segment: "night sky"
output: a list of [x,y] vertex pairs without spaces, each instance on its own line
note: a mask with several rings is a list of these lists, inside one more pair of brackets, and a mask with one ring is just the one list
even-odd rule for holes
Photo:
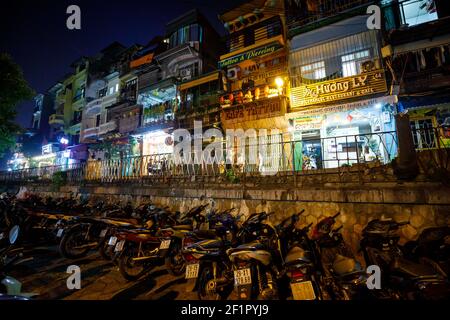
[[[13,1],[1,1],[0,8],[0,51],[9,53],[22,68],[26,79],[37,93],[45,91],[71,71],[69,65],[79,57],[93,55],[114,41],[118,41],[127,46],[137,43],[145,44],[156,35],[164,35],[164,24],[191,9],[197,8],[206,15],[218,32],[224,35],[224,30],[216,15],[244,1],[241,0],[230,0],[226,1],[216,0],[128,0],[124,1],[114,0],[84,0],[80,1],[74,0],[69,1],[65,0],[15,0]],[[67,30],[66,25],[67,15],[66,10],[70,4],[79,5],[81,10],[81,30]],[[17,120],[23,127],[29,127],[31,120],[32,102],[27,102],[19,105]]]

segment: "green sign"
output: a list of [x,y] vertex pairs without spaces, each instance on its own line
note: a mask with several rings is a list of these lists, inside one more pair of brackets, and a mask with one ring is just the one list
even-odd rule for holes
[[270,54],[276,52],[277,50],[282,48],[282,46],[279,42],[275,42],[270,44],[269,44],[237,55],[223,60],[219,61],[219,68],[222,68],[237,64],[246,60],[250,60],[250,59]]

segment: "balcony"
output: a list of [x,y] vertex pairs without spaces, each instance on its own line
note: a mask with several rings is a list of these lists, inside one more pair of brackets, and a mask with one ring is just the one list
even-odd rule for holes
[[140,123],[141,116],[139,115],[135,115],[135,116],[124,118],[120,118],[119,123],[119,132],[123,134],[126,133],[132,132],[138,128]]
[[301,33],[333,23],[346,18],[361,14],[365,15],[368,6],[376,2],[373,0],[342,0],[338,1],[334,0],[317,0],[309,6],[297,6],[293,0],[286,10],[287,14],[288,34],[289,38]]
[[83,129],[82,135],[82,139],[96,137],[98,134],[98,127],[94,127],[92,128],[88,128],[84,130]]
[[106,123],[102,124],[98,127],[98,135],[103,135],[108,133],[117,129],[117,124],[115,120],[113,120]]
[[258,44],[272,38],[279,36],[283,34],[283,29],[280,18],[276,16],[267,20],[262,21],[262,22],[249,27],[237,32],[232,33],[226,41],[226,45],[228,52],[236,52],[253,45]]
[[102,98],[98,98],[93,100],[88,103],[87,104],[85,108],[85,114],[89,116],[89,115],[93,115],[97,114],[101,112],[102,102]]
[[48,122],[51,125],[57,126],[61,125],[64,125],[64,116],[62,115],[57,114],[54,114],[50,115]]

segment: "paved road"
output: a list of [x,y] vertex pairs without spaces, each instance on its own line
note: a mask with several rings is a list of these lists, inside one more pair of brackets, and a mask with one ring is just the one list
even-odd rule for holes
[[[115,265],[104,260],[96,253],[77,260],[68,260],[60,257],[56,247],[42,247],[27,250],[24,254],[34,256],[34,260],[22,264],[11,271],[10,275],[22,282],[22,291],[36,293],[36,299],[64,299],[71,300],[75,299],[88,300],[132,299],[141,300],[178,299],[183,300],[196,299],[197,295],[193,292],[186,292],[184,276],[176,277],[170,275],[162,267],[156,268],[143,278],[138,281],[132,282],[123,279]],[[68,290],[66,283],[70,275],[66,272],[69,265],[78,265],[81,270],[81,289]]]

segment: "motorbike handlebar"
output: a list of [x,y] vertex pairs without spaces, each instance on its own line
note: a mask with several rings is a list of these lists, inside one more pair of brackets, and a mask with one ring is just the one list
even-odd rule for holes
[[336,218],[342,213],[340,211],[338,212],[334,215],[331,217],[335,219]]

